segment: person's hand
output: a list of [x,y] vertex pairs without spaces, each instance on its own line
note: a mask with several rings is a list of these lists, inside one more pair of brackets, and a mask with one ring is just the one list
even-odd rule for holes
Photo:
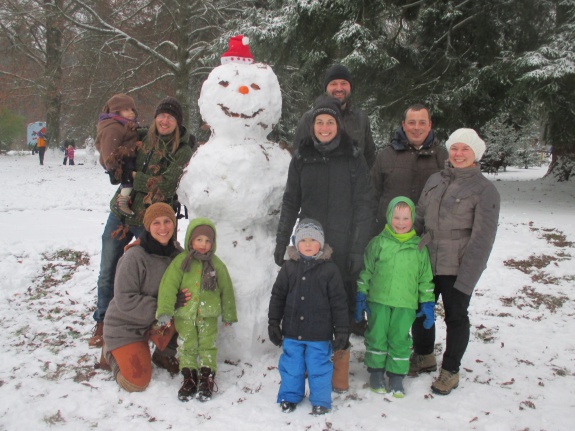
[[166,315],[160,315],[157,320],[157,324],[160,326],[168,326],[170,325],[171,317],[172,316]]
[[132,171],[132,176],[135,181],[136,174],[136,171]]
[[367,304],[366,299],[366,294],[362,292],[357,292],[356,299],[356,305],[354,318],[356,322],[360,322],[364,320],[363,315],[364,311],[369,317],[370,313],[370,310]]
[[224,322],[225,327],[231,327],[233,324],[233,322]]
[[334,339],[332,343],[333,351],[336,352],[342,350],[344,350],[346,347],[349,335],[347,331],[343,330],[336,330],[334,338]]
[[416,317],[426,316],[424,321],[423,325],[425,329],[430,329],[434,325],[435,315],[434,317],[435,302],[425,302],[420,304],[420,310],[416,315]]
[[349,274],[355,274],[359,273],[362,268],[363,264],[363,255],[355,253],[351,253],[348,255],[347,266],[347,267]]
[[177,309],[186,306],[188,302],[189,302],[191,298],[191,294],[187,288],[185,288],[178,292],[176,296],[176,300],[175,307]]
[[270,321],[268,325],[268,333],[270,341],[275,345],[279,347],[281,347],[283,338],[281,329],[278,321]]
[[282,266],[284,262],[284,258],[286,251],[287,246],[286,246],[282,244],[277,244],[275,249],[274,256],[275,263],[279,266]]

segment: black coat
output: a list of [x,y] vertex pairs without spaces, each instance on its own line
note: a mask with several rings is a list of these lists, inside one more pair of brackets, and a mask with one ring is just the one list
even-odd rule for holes
[[335,331],[347,333],[349,324],[346,294],[341,276],[337,267],[330,259],[331,251],[327,244],[324,248],[324,255],[317,259],[309,260],[299,259],[294,247],[290,247],[289,254],[291,259],[285,261],[272,288],[268,317],[270,321],[282,322],[282,332],[285,337],[303,341],[331,341]]
[[353,254],[361,259],[371,236],[375,215],[373,192],[368,168],[365,160],[352,139],[342,130],[340,145],[331,152],[324,154],[315,149],[311,136],[304,140],[294,155],[289,167],[286,188],[284,193],[276,240],[278,245],[287,246],[297,218],[312,218],[320,222],[324,228],[325,240],[333,249],[333,259],[340,270],[345,281],[350,281],[356,275],[348,274],[347,263],[349,255]]

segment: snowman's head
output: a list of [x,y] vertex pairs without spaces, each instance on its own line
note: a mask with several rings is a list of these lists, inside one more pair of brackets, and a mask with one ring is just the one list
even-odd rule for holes
[[228,63],[214,68],[202,86],[201,92],[198,102],[202,118],[210,127],[213,134],[219,137],[229,135],[237,139],[242,139],[248,137],[256,139],[265,139],[280,118],[281,112],[281,93],[279,83],[275,74],[269,65],[261,63],[246,64],[234,63]]

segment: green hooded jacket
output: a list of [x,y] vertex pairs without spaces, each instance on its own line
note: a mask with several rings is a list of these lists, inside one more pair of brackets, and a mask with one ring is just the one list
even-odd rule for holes
[[[360,274],[358,282],[358,291],[366,294],[368,302],[373,302],[393,307],[417,309],[418,303],[429,302],[435,302],[433,276],[428,252],[425,246],[420,252],[417,247],[421,239],[414,234],[402,243],[398,238],[402,235],[393,235],[391,229],[384,229],[380,234],[372,239],[368,245],[364,257],[364,268]],[[413,220],[415,212],[413,202],[407,198],[399,197],[391,201],[388,208],[388,220],[391,220],[391,213],[399,201],[407,203],[410,207]]]
[[[226,266],[216,255],[217,234],[214,223],[206,218],[197,218],[190,221],[186,234],[185,243],[185,251],[176,256],[163,275],[158,292],[158,304],[156,316],[164,315],[175,316],[176,325],[187,322],[194,322],[197,317],[215,317],[222,316],[222,321],[229,323],[237,322],[236,306],[233,285]],[[216,287],[214,291],[202,290],[202,262],[193,258],[189,272],[184,272],[181,268],[182,263],[190,250],[190,239],[192,231],[199,225],[209,225],[216,233],[212,247],[213,255],[211,260],[216,273]],[[191,294],[191,299],[185,307],[181,307],[175,310],[176,296],[178,292],[186,287]]]

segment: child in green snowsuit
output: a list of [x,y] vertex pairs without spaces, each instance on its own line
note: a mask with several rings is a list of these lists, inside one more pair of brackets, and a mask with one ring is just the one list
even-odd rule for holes
[[[185,251],[176,256],[167,269],[160,283],[156,316],[160,325],[168,324],[173,315],[178,335],[178,354],[184,380],[177,397],[182,401],[188,401],[195,396],[201,401],[210,400],[214,385],[214,379],[217,368],[216,358],[217,354],[216,342],[218,331],[218,317],[222,315],[222,320],[227,326],[237,321],[234,291],[231,279],[224,263],[215,255],[216,247],[216,232],[214,224],[207,218],[199,218],[191,221],[187,230],[185,244]],[[178,291],[187,288],[191,294],[191,299],[185,306],[174,310]]]
[[[379,393],[391,392],[394,397],[402,399],[405,393],[402,382],[409,369],[409,359],[412,346],[412,341],[409,331],[415,319],[417,307],[421,304],[421,314],[426,316],[426,325],[430,328],[434,323],[434,313],[435,301],[433,277],[427,248],[417,249],[420,239],[412,228],[415,217],[414,203],[408,198],[401,196],[392,200],[388,206],[386,216],[388,222],[381,233],[370,241],[364,254],[364,267],[359,276],[355,318],[356,322],[362,320],[364,312],[368,314],[368,325],[365,335],[366,352],[364,362],[370,374],[370,390]],[[385,381],[385,370],[390,381],[388,386]]]

